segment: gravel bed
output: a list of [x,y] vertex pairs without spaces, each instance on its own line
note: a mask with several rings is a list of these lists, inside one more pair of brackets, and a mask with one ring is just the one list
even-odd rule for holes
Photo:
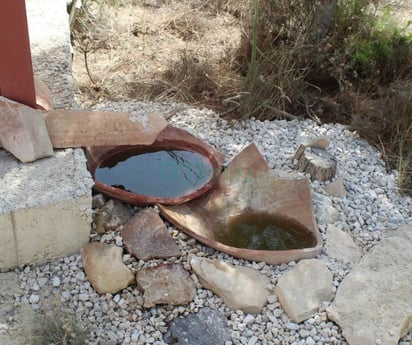
[[[130,287],[117,294],[100,295],[93,290],[84,273],[80,255],[76,254],[39,267],[23,267],[17,270],[23,294],[14,296],[16,305],[23,304],[29,305],[34,310],[47,310],[57,301],[60,306],[71,311],[83,326],[90,329],[92,339],[88,344],[165,344],[162,339],[167,329],[167,322],[176,317],[207,307],[217,310],[226,318],[232,340],[224,344],[278,344],[305,345],[347,344],[338,326],[327,319],[326,311],[327,304],[323,305],[317,314],[300,324],[293,323],[283,311],[273,291],[279,277],[286,271],[294,266],[295,262],[275,266],[238,259],[209,248],[190,238],[169,224],[168,228],[183,253],[181,257],[167,260],[137,260],[125,253],[123,260],[133,271],[144,266],[152,266],[165,261],[183,263],[188,269],[187,258],[189,254],[219,259],[237,265],[252,267],[269,277],[271,282],[269,289],[273,292],[261,313],[254,316],[231,310],[223,304],[222,300],[210,291],[203,288],[192,274],[197,287],[197,295],[188,306],[160,306],[148,309],[142,308],[143,296],[135,287]],[[251,141],[255,143],[275,174],[277,170],[293,171],[290,159],[301,142],[319,136],[326,136],[332,141],[329,150],[338,160],[338,175],[342,178],[347,191],[347,197],[332,198],[333,205],[340,213],[340,219],[333,224],[351,234],[364,253],[378,241],[388,236],[401,223],[412,223],[412,199],[398,196],[396,188],[397,171],[387,172],[379,152],[342,125],[318,125],[312,121],[250,121],[230,123],[221,119],[211,110],[186,108],[179,104],[162,105],[150,103],[129,102],[100,105],[97,110],[131,111],[135,114],[150,112],[170,115],[170,123],[187,130],[213,145],[224,154],[227,162]],[[351,269],[350,265],[329,258],[322,253],[319,258],[324,260],[334,277],[335,289]],[[117,230],[103,235],[92,234],[92,241],[100,241],[122,245],[122,240]],[[315,193],[325,194],[321,183],[315,181],[311,184]],[[412,344],[412,331],[402,340],[401,345]],[[325,236],[325,224],[319,224],[321,235]]]

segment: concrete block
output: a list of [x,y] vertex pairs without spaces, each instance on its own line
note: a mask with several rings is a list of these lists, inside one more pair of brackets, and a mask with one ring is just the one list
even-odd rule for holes
[[[87,168],[83,151],[79,149],[56,150],[54,156],[23,165],[5,151],[0,149],[0,269],[5,270],[26,264],[38,264],[79,251],[89,238],[91,220],[91,190],[93,182]],[[26,6],[34,74],[38,76],[50,89],[55,109],[68,109],[76,107],[74,96],[74,86],[71,67],[70,33],[65,0],[26,0]]]
[[31,264],[41,264],[51,260],[72,254],[79,251],[79,249],[88,243],[90,234],[90,216],[89,211],[91,207],[91,195],[86,195],[74,199],[61,201],[61,202],[17,210],[14,214],[14,230],[16,242],[18,265]]
[[77,252],[88,241],[91,228],[91,207],[92,201],[91,190],[93,181],[86,167],[86,160],[83,151],[70,149],[62,151],[56,151],[54,156],[31,163],[22,164],[5,151],[0,150],[0,212],[0,269],[4,270],[11,269],[24,264],[40,264],[50,260]]
[[18,265],[16,249],[16,244],[15,240],[13,223],[11,214],[0,214],[0,270],[4,270]]

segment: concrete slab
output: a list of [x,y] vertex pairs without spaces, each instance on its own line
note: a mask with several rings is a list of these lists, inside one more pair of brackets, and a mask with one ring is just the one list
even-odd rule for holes
[[[40,264],[50,260],[77,252],[89,239],[91,219],[91,189],[93,181],[86,167],[85,153],[80,149],[70,149],[54,152],[54,156],[25,164],[19,162],[10,154],[0,148],[0,271],[10,270],[18,266],[29,264]],[[75,106],[73,82],[71,71],[70,33],[65,0],[26,0],[26,5],[34,71],[48,86],[52,92],[55,107],[68,109]]]
[[0,269],[4,268],[9,268],[18,266],[16,244],[14,233],[14,228],[12,220],[12,216],[9,212],[4,214],[0,214]]

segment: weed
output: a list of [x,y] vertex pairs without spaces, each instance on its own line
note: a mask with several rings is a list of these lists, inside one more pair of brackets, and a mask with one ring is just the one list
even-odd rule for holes
[[203,61],[196,55],[184,50],[177,61],[173,61],[168,69],[164,73],[164,79],[155,85],[152,92],[157,99],[169,99],[173,97],[184,102],[193,103],[197,100],[206,99],[215,93],[217,86],[213,78],[213,70],[207,61]]
[[387,88],[381,90],[379,96],[373,99],[364,95],[358,96],[353,108],[354,110],[354,120],[351,127],[358,131],[360,135],[379,148],[386,163],[389,169],[395,169],[399,172],[398,181],[399,190],[407,194],[412,194],[412,95],[410,91],[412,87],[412,82],[397,81],[393,83]]
[[32,332],[30,345],[85,345],[88,335],[88,331],[81,328],[75,320],[71,313],[60,310],[52,310],[36,316],[35,324]]

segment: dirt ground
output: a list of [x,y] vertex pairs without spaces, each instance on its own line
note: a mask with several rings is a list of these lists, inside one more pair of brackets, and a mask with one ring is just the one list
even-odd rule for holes
[[[84,109],[105,100],[124,100],[128,99],[164,101],[171,100],[178,94],[180,99],[192,104],[193,101],[178,84],[171,85],[165,75],[182,68],[177,69],[177,63],[188,63],[187,74],[194,74],[193,67],[206,69],[206,76],[210,76],[210,83],[223,83],[234,84],[239,82],[239,78],[233,71],[235,52],[239,48],[242,32],[245,33],[245,22],[238,10],[240,4],[235,0],[85,0],[81,11],[76,16],[77,20],[73,32],[73,74],[76,81],[77,100]],[[412,2],[408,0],[378,0],[381,9],[391,7],[397,21],[404,25],[412,19]],[[211,75],[219,74],[219,79]],[[189,76],[181,75],[182,80]],[[212,98],[213,94],[204,96]]]
[[148,0],[140,1],[124,0],[118,2],[123,5],[110,6],[110,1],[87,1],[84,9],[87,16],[82,16],[80,24],[76,24],[83,34],[74,35],[73,75],[76,81],[79,102],[86,108],[106,98],[119,100],[126,99],[148,100],[153,98],[160,101],[165,100],[178,91],[164,81],[163,74],[174,66],[183,56],[200,66],[205,65],[216,71],[223,64],[230,64],[232,52],[238,48],[241,34],[241,24],[236,15],[223,10],[215,12],[207,5],[207,1],[189,1]]

